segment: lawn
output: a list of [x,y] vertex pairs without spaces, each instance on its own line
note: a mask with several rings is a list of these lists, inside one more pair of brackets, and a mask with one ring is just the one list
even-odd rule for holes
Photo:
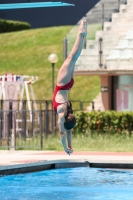
[[[92,134],[87,134],[85,135],[81,133],[79,134],[73,135],[72,142],[72,144],[74,151],[92,151],[111,152],[132,152],[133,146],[133,135],[130,136],[125,134],[121,134],[101,133],[96,133],[96,132]],[[46,138],[45,134],[43,137],[42,144],[42,150],[62,151],[63,151],[63,148],[62,143],[61,143],[59,134],[49,134]],[[30,149],[30,150],[34,149],[39,150],[41,149],[40,142],[40,137],[38,136],[34,137],[25,139],[27,140],[21,138],[17,139],[16,142],[16,149],[19,150],[23,150]],[[7,147],[5,144],[4,146],[0,148],[7,149]]]
[[[105,134],[101,133],[101,134],[94,133],[93,135],[89,134],[90,135],[86,135],[78,134],[77,136],[73,136],[72,142],[74,151],[94,151],[111,152],[132,152],[133,146],[133,136],[124,135],[114,134],[112,135],[107,133]],[[47,140],[45,138],[44,141],[44,145],[43,149],[46,150],[51,150],[62,151],[63,149],[59,136],[60,135],[52,136],[49,136]]]
[[[52,53],[57,53],[59,60],[55,67],[55,80],[59,69],[63,61],[63,40],[68,34],[72,28],[72,26],[62,26],[60,27],[55,27],[34,29],[15,32],[0,34],[0,75],[8,73],[29,75],[38,76],[39,79],[33,86],[35,94],[35,98],[39,100],[47,100],[52,99],[52,72],[51,65],[48,60],[48,56]],[[75,78],[75,84],[73,88],[70,93],[70,100],[92,101],[100,91],[100,81],[98,76],[79,76]],[[93,25],[91,29],[89,26],[91,37],[94,37],[94,33],[96,29]]]

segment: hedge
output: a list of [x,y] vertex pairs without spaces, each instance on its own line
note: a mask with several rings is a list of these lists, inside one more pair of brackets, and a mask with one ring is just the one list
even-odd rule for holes
[[75,112],[77,122],[75,128],[74,127],[74,132],[83,133],[87,133],[91,131],[107,132],[116,133],[131,133],[133,129],[133,112],[123,112],[111,111],[101,112],[97,111],[87,112],[80,111],[76,113]]
[[23,30],[30,29],[30,24],[26,22],[15,21],[11,20],[6,20],[0,19],[0,33],[3,33],[10,32]]

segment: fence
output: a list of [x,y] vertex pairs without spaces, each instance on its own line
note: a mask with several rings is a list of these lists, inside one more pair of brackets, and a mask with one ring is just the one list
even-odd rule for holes
[[[48,134],[55,133],[58,131],[57,122],[57,116],[52,108],[52,101],[30,101],[32,109],[33,110],[28,110],[28,103],[30,103],[26,100],[22,101],[23,102],[17,101],[6,101],[2,100],[0,103],[0,148],[3,149],[38,149],[42,150],[44,145],[43,142],[44,137],[47,138]],[[86,110],[86,106],[90,104],[92,105],[92,110],[94,110],[94,102],[86,101],[72,101],[73,105],[74,111],[85,110]],[[10,109],[4,111],[4,104],[6,104],[6,107]],[[20,103],[22,108],[21,110],[19,109],[20,105]]]

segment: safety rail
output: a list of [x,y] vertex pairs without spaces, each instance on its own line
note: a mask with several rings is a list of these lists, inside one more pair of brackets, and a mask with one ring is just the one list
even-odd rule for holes
[[[0,149],[43,149],[43,138],[46,137],[47,139],[48,134],[55,133],[58,131],[57,122],[57,116],[53,109],[52,101],[50,100],[41,100],[31,101],[31,105],[32,110],[28,110],[28,101],[24,100],[21,102],[17,100],[1,100],[0,103]],[[78,101],[74,100],[76,101],[72,101],[73,107],[74,112],[82,110],[87,110],[87,106],[91,104],[93,110],[95,109],[94,104],[95,106],[94,102],[88,101]],[[8,110],[4,110],[4,104],[6,104],[6,108],[8,108]],[[20,102],[22,104],[20,110],[20,104],[19,106]],[[36,108],[34,105],[36,102]]]

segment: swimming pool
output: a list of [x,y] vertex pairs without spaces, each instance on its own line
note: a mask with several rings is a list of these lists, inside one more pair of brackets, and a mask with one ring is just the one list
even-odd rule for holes
[[29,173],[26,174],[12,175],[0,177],[0,199],[3,200],[133,200],[133,170],[111,170],[107,169],[95,168],[82,167],[80,168],[75,168],[57,169],[47,170],[39,172]]

